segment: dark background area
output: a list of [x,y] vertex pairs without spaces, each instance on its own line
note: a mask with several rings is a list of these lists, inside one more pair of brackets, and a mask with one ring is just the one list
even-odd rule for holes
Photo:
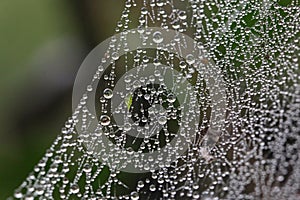
[[18,0],[1,0],[0,5],[0,88],[1,93],[0,104],[0,123],[1,127],[0,136],[0,199],[4,199],[13,194],[14,189],[18,187],[27,176],[59,133],[66,120],[72,113],[72,89],[78,68],[88,52],[99,43],[114,34],[116,25],[121,15],[124,5],[124,1],[114,0],[92,0],[88,1],[54,0],[30,0],[26,1]]

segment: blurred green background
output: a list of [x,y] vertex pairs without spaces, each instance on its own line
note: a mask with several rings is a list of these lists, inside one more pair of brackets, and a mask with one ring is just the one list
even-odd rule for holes
[[87,1],[73,0],[1,0],[0,5],[0,88],[1,93],[0,104],[0,123],[1,127],[0,136],[0,199],[4,199],[13,194],[14,189],[23,181],[59,133],[66,120],[72,113],[71,107],[72,103],[71,95],[76,73],[81,63],[90,50],[100,42],[112,35],[123,8],[123,1],[115,0],[91,0]]

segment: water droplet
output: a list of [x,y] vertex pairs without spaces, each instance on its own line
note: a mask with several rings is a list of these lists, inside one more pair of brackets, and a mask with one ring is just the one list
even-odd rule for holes
[[21,191],[17,190],[16,192],[15,190],[14,197],[18,199],[24,198],[23,197],[23,195]]
[[94,88],[90,85],[87,86],[87,91],[91,92],[93,89]]
[[118,52],[113,52],[112,55],[112,59],[116,61],[117,60],[119,59],[119,55]]
[[103,94],[104,98],[109,99],[111,99],[113,96],[113,92],[110,88],[106,88],[105,90],[104,88]]
[[126,75],[124,79],[125,83],[130,83],[131,81],[131,77],[128,75]]
[[141,10],[141,14],[146,15],[148,12],[146,7],[142,7]]
[[72,184],[70,188],[70,192],[73,194],[77,194],[80,190],[79,186],[76,184]]
[[139,80],[135,80],[133,84],[133,88],[136,89],[142,86],[141,85],[141,84]]
[[156,190],[156,186],[153,184],[152,183],[149,187],[150,191],[154,192]]
[[131,130],[131,124],[129,123],[125,123],[123,129],[124,127],[124,131],[128,131]]
[[36,195],[43,195],[44,193],[44,188],[42,187],[37,187],[35,191]]
[[127,149],[127,153],[130,155],[131,155],[135,152],[134,151],[132,147],[128,147]]
[[154,75],[158,77],[158,76],[162,75],[161,74],[159,70],[155,70],[154,73]]
[[138,181],[138,186],[139,188],[143,188],[144,186],[144,182],[142,181]]
[[100,118],[100,121],[101,125],[106,126],[108,126],[110,123],[110,117],[106,115],[102,115]]
[[83,167],[83,171],[87,173],[91,172],[92,169],[89,163],[85,163]]
[[284,181],[284,176],[278,176],[277,179],[277,181],[281,182]]
[[29,194],[25,196],[25,200],[34,200],[34,196],[30,194]]
[[198,191],[194,191],[193,194],[193,199],[199,199],[200,197],[200,195]]
[[102,98],[101,96],[99,100],[100,102],[101,103],[105,103],[106,99],[102,96]]
[[153,42],[158,44],[159,43],[163,42],[164,39],[161,32],[157,31],[153,33]]
[[167,101],[170,103],[174,103],[176,100],[176,96],[175,95],[171,93],[171,95],[170,93],[167,97]]
[[181,69],[185,69],[187,65],[185,61],[180,61],[179,66]]
[[195,63],[195,59],[193,55],[191,54],[190,54],[186,56],[186,62],[190,65],[194,64]]
[[156,5],[159,7],[161,7],[165,4],[163,0],[156,0]]
[[139,198],[139,194],[135,191],[130,193],[132,194],[129,196],[131,196],[131,200],[138,200]]
[[165,116],[159,116],[158,119],[158,123],[162,125],[165,125],[167,121],[167,117]]
[[185,11],[179,11],[178,14],[179,19],[184,20],[187,18]]

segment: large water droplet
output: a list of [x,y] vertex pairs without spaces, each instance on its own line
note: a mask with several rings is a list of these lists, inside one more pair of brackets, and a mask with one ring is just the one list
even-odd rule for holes
[[103,95],[106,99],[111,99],[113,96],[113,92],[110,88],[106,88],[105,90],[104,88]]
[[103,115],[100,117],[100,121],[101,125],[106,126],[110,124],[110,117],[107,115]]

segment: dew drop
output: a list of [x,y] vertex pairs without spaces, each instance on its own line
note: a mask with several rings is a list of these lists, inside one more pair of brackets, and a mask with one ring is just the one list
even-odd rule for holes
[[171,93],[171,95],[170,93],[167,97],[167,101],[170,103],[174,103],[176,100],[176,96],[175,95]]
[[143,188],[144,186],[144,182],[142,181],[138,181],[138,186],[139,188]]
[[124,79],[125,83],[130,83],[131,81],[131,77],[128,75],[126,75]]
[[100,117],[100,121],[101,125],[106,126],[108,126],[110,123],[110,117],[107,115],[103,115]]
[[156,4],[158,7],[162,7],[164,4],[163,0],[157,0],[156,3]]
[[87,86],[87,91],[91,92],[93,89],[94,88],[90,85]]
[[91,172],[92,168],[91,170],[91,167],[89,163],[85,163],[87,164],[84,164],[83,169],[83,171],[87,173]]
[[117,60],[119,59],[119,55],[118,52],[113,52],[112,55],[112,59],[116,61]]
[[38,195],[43,195],[44,193],[44,189],[41,187],[37,187],[35,193]]
[[179,19],[184,20],[187,18],[185,11],[179,11],[178,15]]
[[70,188],[70,192],[73,194],[77,194],[80,190],[79,186],[76,184],[72,184]]
[[131,200],[138,200],[139,198],[139,194],[135,191],[134,191],[130,194]]
[[199,199],[200,197],[200,195],[198,191],[194,191],[193,194],[193,199]]
[[16,192],[15,190],[14,196],[15,198],[20,199],[24,196],[23,195],[22,192],[17,190]]
[[149,187],[150,191],[154,192],[156,190],[156,186],[153,184],[152,183]]
[[187,65],[185,61],[180,61],[179,66],[181,69],[185,69]]
[[159,116],[158,119],[158,123],[161,125],[165,125],[167,121],[167,117],[165,116]]
[[110,88],[106,88],[105,90],[104,88],[103,95],[105,99],[111,99],[113,96],[113,92]]
[[160,71],[159,70],[155,70],[154,73],[155,76],[157,77],[161,75]]
[[191,54],[190,54],[186,56],[186,62],[190,65],[194,64],[195,63],[195,59],[193,55]]
[[161,32],[157,31],[153,33],[153,42],[158,44],[159,43],[163,42],[164,39]]
[[125,131],[127,131],[131,130],[131,124],[129,123],[125,123],[123,128],[124,128]]

